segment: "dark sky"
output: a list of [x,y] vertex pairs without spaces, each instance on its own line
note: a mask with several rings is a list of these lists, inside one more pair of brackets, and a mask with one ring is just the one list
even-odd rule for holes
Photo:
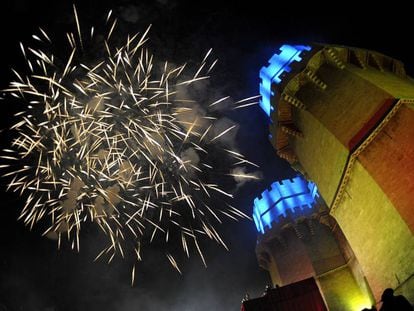
[[[138,267],[135,287],[130,286],[130,264],[116,259],[111,265],[93,260],[97,253],[97,235],[84,236],[79,254],[66,247],[58,251],[54,242],[41,237],[36,229],[31,232],[15,219],[23,203],[14,193],[5,193],[5,182],[1,179],[0,250],[0,310],[82,311],[109,310],[121,311],[138,310],[225,310],[234,311],[240,309],[240,301],[247,291],[252,296],[259,295],[270,280],[266,272],[258,267],[254,253],[256,234],[253,222],[228,223],[221,230],[230,247],[229,253],[213,244],[206,245],[207,270],[203,266],[201,260],[195,256],[182,264],[183,275],[179,275],[166,261],[161,250],[155,248],[144,253],[144,263]],[[211,81],[211,89],[218,94],[226,94],[237,100],[258,94],[258,71],[282,43],[326,42],[374,49],[404,61],[411,73],[414,65],[410,58],[410,49],[413,27],[410,23],[409,10],[395,2],[390,2],[383,6],[378,2],[368,9],[361,10],[361,4],[341,1],[341,6],[333,2],[325,6],[310,2],[304,7],[293,1],[283,4],[277,1],[228,2],[160,0],[156,1],[105,0],[101,1],[79,1],[77,5],[82,25],[101,24],[110,8],[121,21],[117,37],[143,30],[148,24],[153,23],[149,46],[160,60],[167,59],[176,63],[200,60],[211,46],[219,62]],[[2,2],[0,10],[1,59],[0,64],[0,88],[5,88],[11,78],[10,68],[22,66],[18,41],[29,42],[30,36],[40,26],[54,37],[63,37],[64,30],[73,25],[72,1],[58,1],[8,0]],[[258,107],[252,107],[229,116],[240,125],[236,143],[246,156],[260,165],[264,180],[242,187],[233,204],[250,215],[253,198],[275,180],[286,178],[294,174],[284,161],[277,159],[267,139],[267,125],[263,114]],[[7,128],[16,109],[5,101],[1,101],[0,129]],[[7,137],[3,132],[1,149],[6,148]]]

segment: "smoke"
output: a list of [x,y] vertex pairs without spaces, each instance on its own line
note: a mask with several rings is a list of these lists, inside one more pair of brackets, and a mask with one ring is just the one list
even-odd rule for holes
[[199,105],[195,103],[188,103],[182,107],[179,111],[177,111],[176,117],[181,125],[183,125],[187,131],[192,129],[197,132],[201,134],[205,131],[209,123],[206,117],[206,111]]
[[139,10],[137,6],[131,4],[125,7],[120,7],[119,11],[120,13],[121,18],[123,18],[126,22],[133,23],[137,23],[140,18]]
[[190,175],[193,175],[197,170],[197,164],[199,163],[200,159],[200,158],[197,152],[194,148],[191,147],[181,152],[181,159],[187,171]]
[[[181,277],[162,270],[158,272],[165,273],[163,278],[153,279],[147,284],[140,286],[140,282],[148,281],[145,276],[138,281],[136,288],[128,288],[122,285],[118,288],[119,292],[119,298],[113,310],[118,311],[134,311],[138,310],[159,311],[205,311],[209,310],[228,311],[236,311],[240,310],[240,302],[247,290],[254,295],[258,295],[261,291],[252,289],[256,286],[256,280],[249,280],[249,275],[244,275],[228,268],[232,263],[243,269],[249,269],[246,257],[236,259],[231,255],[223,257],[225,253],[216,252],[216,257],[209,258],[208,263],[208,268],[201,267],[198,262],[187,262],[184,268],[184,273]],[[239,276],[238,282],[234,282],[235,275]],[[158,259],[154,259],[157,264]]]
[[[236,192],[247,182],[252,180],[259,181],[263,179],[263,174],[261,171],[247,172],[247,169],[244,167],[237,167],[233,169],[232,168],[231,174],[233,174],[234,179],[237,183],[235,191]],[[250,179],[246,179],[245,177],[241,177],[246,175],[248,174],[250,177]]]
[[[239,127],[237,123],[227,117],[223,117],[215,121],[209,136],[210,139],[217,139],[227,147],[232,149],[237,150],[236,138]],[[225,132],[227,133],[224,135],[220,135]]]

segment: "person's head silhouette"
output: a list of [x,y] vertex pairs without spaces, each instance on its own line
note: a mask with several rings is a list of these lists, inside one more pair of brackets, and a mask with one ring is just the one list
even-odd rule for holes
[[381,301],[384,302],[388,302],[392,301],[392,300],[394,296],[394,290],[392,288],[388,288],[386,289],[385,289],[381,297]]
[[384,311],[389,310],[395,311],[393,310],[404,311],[414,311],[413,307],[412,306],[408,300],[402,295],[394,296],[394,290],[391,288],[386,288],[381,296],[382,306],[380,310]]

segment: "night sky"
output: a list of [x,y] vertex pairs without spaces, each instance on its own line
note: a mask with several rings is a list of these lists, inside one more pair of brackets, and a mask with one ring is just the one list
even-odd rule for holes
[[[167,261],[162,250],[155,246],[145,251],[143,261],[138,267],[135,287],[130,286],[130,262],[116,259],[109,265],[102,261],[94,262],[101,237],[96,232],[82,237],[80,254],[65,246],[58,252],[55,242],[42,237],[36,227],[32,232],[16,219],[24,201],[15,194],[5,192],[5,181],[0,179],[0,310],[79,311],[112,310],[116,311],[149,310],[225,310],[234,311],[240,309],[240,302],[247,291],[253,297],[261,294],[270,280],[266,272],[258,267],[255,255],[256,230],[253,223],[245,220],[225,223],[220,229],[229,245],[229,252],[211,243],[204,245],[208,269],[204,268],[200,258],[194,256],[181,264],[183,275],[178,274]],[[82,25],[102,25],[110,8],[119,19],[119,27],[116,34],[121,42],[128,33],[142,32],[149,24],[153,25],[148,46],[160,61],[168,60],[177,64],[200,61],[209,48],[213,48],[214,57],[220,59],[210,81],[210,89],[219,96],[228,95],[236,100],[258,94],[258,71],[282,43],[298,43],[325,42],[373,49],[401,60],[405,63],[409,73],[413,74],[414,64],[409,55],[413,29],[408,8],[399,5],[394,1],[383,7],[378,3],[363,11],[358,3],[342,2],[323,7],[312,2],[301,8],[294,0],[282,5],[277,1],[272,1],[273,9],[265,1],[235,2],[159,0],[155,1],[104,0],[100,1],[75,1]],[[0,89],[6,88],[12,77],[10,67],[23,69],[23,62],[18,45],[19,41],[29,44],[31,35],[41,26],[53,38],[63,38],[65,31],[74,27],[72,1],[58,1],[8,0],[2,2],[0,10],[1,53],[0,66]],[[267,139],[267,126],[265,117],[259,107],[255,106],[225,116],[240,124],[235,143],[248,159],[258,164],[263,176],[259,182],[247,184],[239,188],[233,204],[250,216],[254,198],[275,180],[291,177],[295,174],[284,161],[277,158]],[[0,104],[0,129],[5,129],[13,123],[13,114],[19,109],[4,99]],[[4,130],[1,134],[1,149],[6,148],[10,138]],[[64,50],[63,46],[56,45],[56,50]]]

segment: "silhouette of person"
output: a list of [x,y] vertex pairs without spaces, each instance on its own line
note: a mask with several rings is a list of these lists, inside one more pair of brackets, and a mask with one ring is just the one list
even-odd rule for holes
[[385,289],[381,297],[382,305],[380,309],[380,311],[388,311],[392,310],[399,311],[413,311],[414,309],[413,308],[407,299],[403,296],[402,295],[394,296],[394,290],[390,288],[386,288],[388,289]]

